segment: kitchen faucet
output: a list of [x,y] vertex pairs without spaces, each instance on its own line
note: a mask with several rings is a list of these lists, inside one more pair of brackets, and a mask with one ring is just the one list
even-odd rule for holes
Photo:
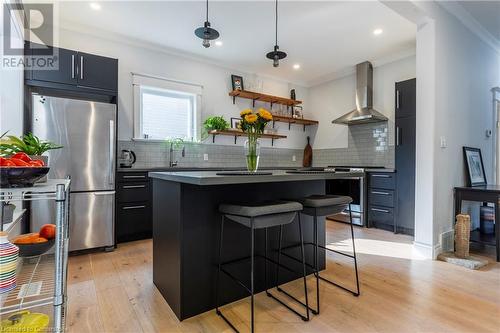
[[[178,165],[178,161],[173,161],[174,157],[174,151],[175,151],[173,147],[173,143],[170,144],[169,155],[169,167],[175,167]],[[183,146],[181,154],[182,157],[185,157],[185,146]]]

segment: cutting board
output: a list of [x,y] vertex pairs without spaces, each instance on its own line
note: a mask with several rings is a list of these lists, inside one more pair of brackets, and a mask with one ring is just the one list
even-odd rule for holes
[[310,144],[310,137],[307,137],[307,142],[306,146],[304,150],[303,161],[303,167],[311,167],[312,165],[312,159],[313,155],[312,148]]

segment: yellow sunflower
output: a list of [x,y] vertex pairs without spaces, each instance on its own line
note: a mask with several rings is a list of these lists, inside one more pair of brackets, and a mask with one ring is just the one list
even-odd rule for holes
[[251,114],[252,112],[252,110],[250,109],[244,109],[244,110],[240,112],[240,116],[243,117],[246,115]]
[[253,114],[246,114],[244,118],[247,123],[252,124],[256,122],[258,118],[257,115]]
[[258,115],[259,113],[260,117],[267,121],[271,121],[273,118],[272,114],[267,110],[263,108],[260,108],[258,111]]

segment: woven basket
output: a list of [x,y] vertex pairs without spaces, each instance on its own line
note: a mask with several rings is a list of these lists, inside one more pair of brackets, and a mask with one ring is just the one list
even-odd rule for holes
[[470,215],[460,214],[456,216],[455,233],[455,253],[456,257],[461,258],[465,258],[469,256],[469,251],[470,229]]

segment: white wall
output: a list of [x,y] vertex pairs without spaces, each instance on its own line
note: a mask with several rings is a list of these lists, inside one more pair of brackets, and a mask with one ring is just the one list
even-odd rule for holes
[[[23,128],[23,103],[24,97],[23,68],[11,69],[6,69],[0,68],[0,135],[8,130],[10,135],[21,135]],[[12,28],[11,41],[16,47],[20,47],[24,44],[21,29],[16,18],[11,18],[11,24]],[[4,33],[3,28],[3,20],[0,27],[0,40],[3,44]],[[2,7],[3,5],[5,1],[2,1]]]
[[[102,38],[94,36],[100,32],[95,31],[88,34],[66,30],[60,30],[59,35],[59,46],[65,48],[88,52],[99,55],[119,58],[119,101],[118,136],[119,140],[130,140],[133,135],[133,94],[131,72],[149,74],[203,85],[202,120],[211,115],[224,115],[228,122],[231,117],[239,117],[240,110],[251,107],[251,100],[237,99],[236,105],[232,105],[232,98],[227,94],[231,89],[230,74],[238,74],[244,76],[244,82],[247,86],[252,78],[263,81],[263,92],[280,96],[289,96],[290,88],[296,88],[297,98],[303,100],[306,107],[307,89],[287,82],[258,77],[254,74],[242,73],[188,57],[184,57],[163,52],[162,50],[144,47],[124,41],[119,38]],[[305,134],[300,127],[296,126],[289,133],[287,124],[277,123],[280,134],[288,135],[287,139],[275,141],[274,147],[298,148],[305,146],[307,131]],[[234,139],[230,137],[216,137],[216,144],[234,144]],[[271,140],[262,140],[262,146],[271,146]],[[257,103],[255,107],[262,106],[269,108],[269,104],[261,104]],[[244,140],[239,139],[239,145],[243,144]],[[211,138],[205,142],[212,142]]]
[[[316,133],[313,137],[314,149],[339,148],[346,148],[348,143],[348,126],[332,124],[331,121],[341,116],[355,108],[355,90],[356,86],[355,73],[310,88],[309,93],[309,107],[311,116],[320,122]],[[394,96],[395,82],[402,81],[408,79],[414,78],[416,74],[416,59],[414,55],[403,59],[379,66],[374,68],[374,92],[373,96],[375,109],[381,112],[389,118],[389,144],[394,145],[394,127],[395,113]]]

